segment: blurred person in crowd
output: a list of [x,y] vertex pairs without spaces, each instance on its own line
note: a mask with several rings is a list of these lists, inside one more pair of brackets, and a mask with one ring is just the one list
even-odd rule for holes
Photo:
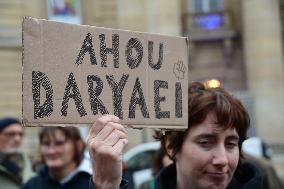
[[133,169],[129,168],[125,162],[122,162],[122,177],[128,181],[128,185],[127,189],[134,189],[135,187],[133,176]]
[[250,137],[244,141],[242,147],[242,151],[245,161],[247,161],[256,165],[261,171],[263,175],[263,188],[268,189],[283,189],[284,187],[284,186],[281,180],[277,174],[271,161],[272,155],[273,155],[272,150],[264,140],[258,137]]
[[[160,140],[163,147],[174,162],[174,163],[162,170],[155,180],[155,189],[251,189],[259,189],[263,188],[263,178],[258,168],[251,163],[243,161],[241,157],[241,146],[246,137],[247,130],[249,126],[249,116],[242,104],[237,99],[221,88],[207,88],[201,83],[195,82],[189,85],[188,102],[188,128],[183,131],[170,130],[166,132],[158,132],[155,137]],[[91,188],[102,188],[106,189],[115,188],[127,188],[127,184],[122,178],[122,150],[128,141],[127,133],[125,129],[119,122],[119,118],[111,115],[106,115],[97,119],[89,131],[88,142],[89,150],[93,164],[93,169],[100,170],[93,174]]]
[[153,176],[156,176],[159,172],[161,170],[165,167],[166,167],[171,164],[173,163],[173,162],[163,148],[160,148],[155,155],[153,163],[152,172]]
[[155,177],[163,168],[168,166],[173,163],[173,162],[163,148],[159,148],[159,149],[154,155],[152,167],[152,174],[153,178],[150,180],[143,183],[139,188],[142,189],[154,189],[154,179]]
[[19,189],[23,182],[27,181],[28,179],[34,175],[34,173],[32,169],[32,165],[31,161],[26,154],[21,151],[21,147],[23,139],[24,130],[19,120],[15,118],[2,118],[0,121],[0,188],[7,189]]
[[277,174],[276,171],[273,166],[272,162],[269,161],[269,159],[258,157],[253,156],[247,153],[243,153],[245,161],[249,162],[256,165],[260,170],[263,175],[263,188],[268,189],[284,189],[284,185],[283,183]]
[[84,156],[85,144],[81,136],[78,128],[74,127],[43,127],[39,134],[40,148],[40,152],[42,163],[42,165],[39,169],[38,175],[30,179],[21,189],[45,189],[62,188],[71,189],[88,188],[91,174],[91,166],[88,161],[87,157]]

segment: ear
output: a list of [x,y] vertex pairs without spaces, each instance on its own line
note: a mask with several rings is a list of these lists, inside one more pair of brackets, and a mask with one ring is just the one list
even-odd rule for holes
[[170,144],[168,140],[166,138],[165,143],[165,149],[167,153],[170,158],[170,159],[175,160],[175,159],[172,148],[169,147],[169,143]]
[[79,139],[76,143],[78,150],[81,154],[82,150],[83,152],[85,148],[85,144],[84,141],[80,140]]

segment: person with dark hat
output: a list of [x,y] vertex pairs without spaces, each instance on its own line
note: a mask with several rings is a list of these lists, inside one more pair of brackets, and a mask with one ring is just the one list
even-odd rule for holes
[[29,179],[30,177],[34,175],[30,159],[25,154],[21,152],[20,148],[22,143],[24,131],[22,126],[19,120],[14,118],[4,118],[0,120],[0,184],[0,189],[17,189],[21,187],[22,183]]

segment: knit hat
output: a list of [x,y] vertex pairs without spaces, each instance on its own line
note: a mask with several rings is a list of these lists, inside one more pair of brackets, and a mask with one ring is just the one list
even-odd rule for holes
[[15,124],[21,124],[21,123],[18,119],[14,118],[6,117],[8,118],[4,118],[0,119],[0,132],[3,132],[1,131],[10,125]]

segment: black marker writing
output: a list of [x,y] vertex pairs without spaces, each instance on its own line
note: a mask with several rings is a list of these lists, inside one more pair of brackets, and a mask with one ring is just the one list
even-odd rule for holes
[[138,40],[140,39],[134,38],[132,38],[128,41],[125,52],[126,60],[127,64],[129,68],[133,69],[137,68],[140,64],[142,60],[143,56],[143,48],[142,43]]
[[[52,86],[49,79],[48,78],[45,74],[39,71],[32,71],[32,89],[34,105],[34,119],[46,117],[50,116],[53,111],[53,91]],[[40,98],[41,96],[40,91],[42,85],[43,87],[46,92],[46,99],[42,106],[41,104],[40,106]]]
[[156,65],[155,63],[154,65],[153,60],[153,41],[148,41],[148,63],[151,68],[155,70],[159,70],[160,69],[163,62],[163,45],[164,44],[160,43],[159,48],[159,57]]
[[107,76],[106,77],[107,80],[112,90],[112,95],[114,110],[114,115],[118,116],[121,119],[123,119],[122,102],[122,92],[127,81],[129,76],[128,73],[126,76],[124,73],[119,83],[116,82],[113,75]]
[[[144,96],[141,86],[141,84],[138,77],[137,79],[136,77],[136,81],[133,90],[129,106],[129,118],[135,118],[135,113],[136,105],[139,104],[142,114],[144,118],[149,118],[149,112],[148,112]],[[138,94],[138,98],[137,96]]]
[[71,72],[68,79],[66,89],[65,87],[65,92],[63,97],[62,106],[61,110],[62,116],[67,116],[68,101],[72,98],[74,99],[77,110],[80,116],[81,117],[87,115],[87,114],[84,107],[82,102],[82,98],[75,80],[73,73]]
[[160,102],[166,101],[165,95],[161,97],[159,93],[160,88],[163,88],[168,89],[168,82],[159,80],[155,80],[154,83],[154,102],[155,114],[157,119],[166,118],[170,118],[170,112],[168,111],[161,111]]
[[175,89],[176,87],[175,94],[175,100],[176,98],[175,105],[175,114],[176,118],[181,118],[183,116],[182,111],[182,89],[181,84],[180,82],[176,82]]
[[90,57],[91,64],[95,65],[97,64],[94,50],[92,42],[92,38],[90,33],[89,32],[86,36],[79,53],[76,60],[75,64],[80,65],[78,64],[82,64],[82,62],[87,51],[88,53],[89,51]]
[[[89,87],[88,88],[88,92],[90,97],[89,99],[91,107],[91,108],[93,115],[97,115],[99,110],[102,115],[105,114],[109,114],[109,113],[103,103],[99,97],[101,93],[103,88],[103,84],[102,80],[98,77],[94,75],[88,75],[87,78],[87,82]],[[94,82],[96,82],[96,86],[94,89]]]
[[112,37],[112,48],[106,48],[105,38],[105,34],[101,34],[100,36],[99,34],[100,42],[100,47],[101,65],[103,67],[107,67],[106,62],[107,58],[107,54],[112,54],[113,56],[113,60],[114,68],[119,68],[119,35],[117,34],[113,34]]

